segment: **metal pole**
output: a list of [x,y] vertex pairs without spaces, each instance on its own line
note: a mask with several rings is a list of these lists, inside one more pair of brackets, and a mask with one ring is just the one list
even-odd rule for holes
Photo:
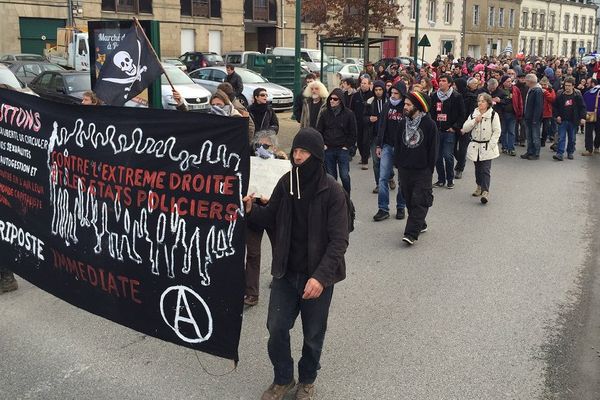
[[300,48],[301,36],[301,0],[296,0],[295,25],[295,58],[294,81],[294,92],[295,96],[299,95],[301,88],[301,76],[300,72],[301,54]]
[[364,30],[364,40],[363,63],[363,68],[365,68],[369,60],[369,50],[370,52],[369,45],[369,1],[365,0],[365,6],[364,13],[365,11]]
[[419,30],[419,24],[420,4],[420,0],[416,0],[416,8],[415,29],[414,48],[413,53],[415,68],[415,70],[417,70],[418,62],[417,64],[418,54]]
[[68,27],[72,27],[74,26],[73,15],[73,5],[72,0],[67,0],[67,23]]

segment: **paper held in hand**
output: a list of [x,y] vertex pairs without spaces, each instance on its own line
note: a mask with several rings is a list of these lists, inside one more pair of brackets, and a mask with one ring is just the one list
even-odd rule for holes
[[248,194],[254,193],[254,197],[270,197],[277,183],[283,175],[291,170],[291,164],[289,160],[273,159],[264,159],[253,155],[250,159],[250,177],[249,181]]

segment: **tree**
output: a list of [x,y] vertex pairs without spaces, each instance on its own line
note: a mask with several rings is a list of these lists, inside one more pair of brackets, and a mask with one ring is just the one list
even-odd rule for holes
[[[364,37],[364,59],[366,64],[369,56],[368,35],[370,30],[383,33],[386,27],[400,25],[398,17],[399,6],[396,1],[386,0],[302,0],[302,14],[304,21],[311,23],[318,33],[327,32],[329,36]],[[291,4],[295,1],[288,0]]]

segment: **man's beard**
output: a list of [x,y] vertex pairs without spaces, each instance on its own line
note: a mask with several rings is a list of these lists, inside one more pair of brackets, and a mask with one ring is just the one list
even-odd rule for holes
[[417,109],[413,107],[410,111],[404,110],[404,115],[409,118],[412,119],[414,119],[414,117],[418,111]]

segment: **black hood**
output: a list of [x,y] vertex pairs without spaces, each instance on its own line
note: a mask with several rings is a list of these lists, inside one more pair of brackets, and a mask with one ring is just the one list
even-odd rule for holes
[[332,109],[330,101],[331,96],[336,95],[340,100],[339,104],[341,109],[345,109],[344,98],[344,93],[340,88],[336,88],[332,90],[327,99],[327,109],[330,110]]

